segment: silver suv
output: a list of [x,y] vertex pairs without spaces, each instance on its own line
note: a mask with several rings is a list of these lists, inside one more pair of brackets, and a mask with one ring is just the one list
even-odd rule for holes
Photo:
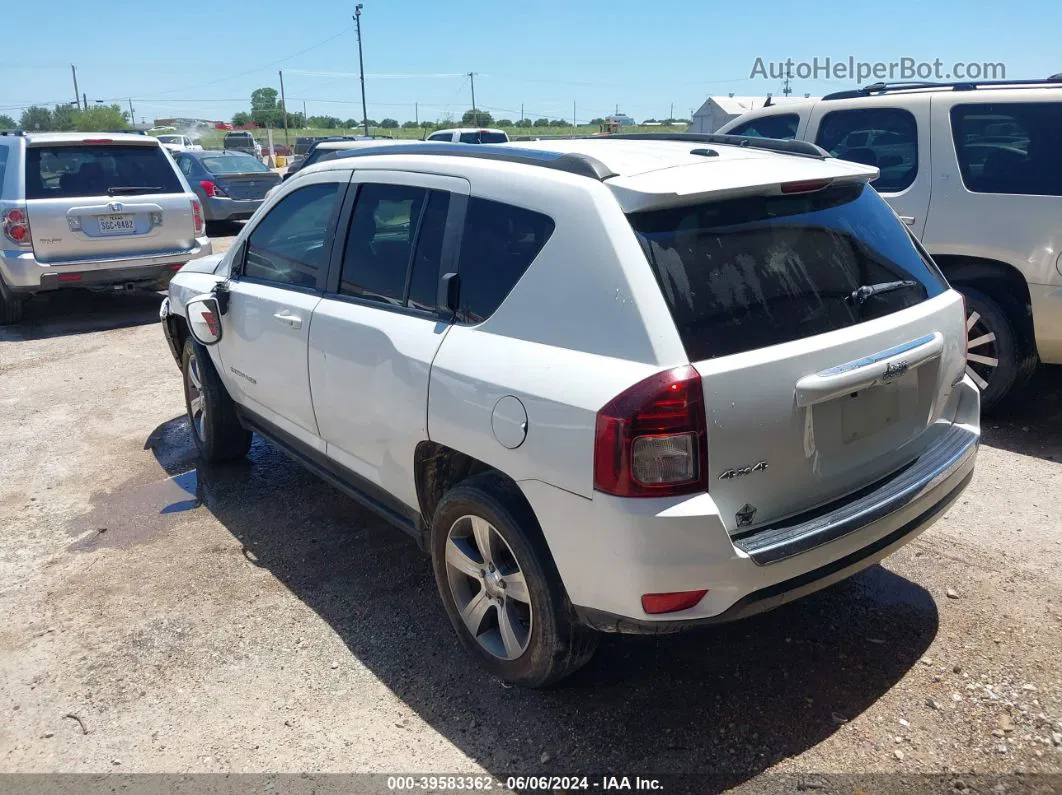
[[174,272],[189,260],[211,253],[211,244],[206,236],[202,207],[171,159],[153,137],[129,134],[80,133],[10,134],[0,134],[0,295],[0,325],[20,321],[24,302],[31,294],[71,287],[107,290],[165,286]]
[[726,134],[802,139],[814,142],[836,157],[876,167],[881,174],[872,183],[930,253],[951,284],[966,296],[968,311],[968,374],[983,392],[982,403],[988,409],[1026,381],[1038,361],[1062,365],[1062,77],[1040,81],[971,82],[952,84],[877,84],[808,101],[760,109],[741,116],[719,129]]

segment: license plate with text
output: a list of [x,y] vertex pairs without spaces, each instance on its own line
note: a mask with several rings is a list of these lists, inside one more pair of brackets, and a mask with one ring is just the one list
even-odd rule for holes
[[103,234],[127,234],[135,232],[135,217],[131,214],[111,214],[97,216],[97,220],[100,232]]

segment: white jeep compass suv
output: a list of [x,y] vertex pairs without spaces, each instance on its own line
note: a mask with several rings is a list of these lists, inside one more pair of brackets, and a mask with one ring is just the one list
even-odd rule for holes
[[979,391],[966,374],[964,303],[869,183],[877,170],[833,159],[811,144],[709,136],[660,136],[542,142],[525,148],[422,144],[357,151],[307,169],[271,196],[225,255],[189,264],[174,279],[161,311],[165,335],[182,370],[190,425],[202,457],[211,462],[243,455],[257,432],[343,491],[411,534],[431,553],[442,603],[461,640],[500,678],[534,687],[557,681],[589,659],[597,632],[658,633],[755,614],[850,576],[912,539],[945,511],[971,479],[979,437]]
[[1045,80],[968,82],[949,84],[918,83],[876,84],[812,100],[755,110],[721,127],[721,133],[811,140],[837,157],[878,167],[880,176],[872,182],[933,257],[951,284],[965,295],[968,308],[968,374],[983,391],[982,404],[988,409],[1027,382],[1037,363],[1062,364],[1062,75]]

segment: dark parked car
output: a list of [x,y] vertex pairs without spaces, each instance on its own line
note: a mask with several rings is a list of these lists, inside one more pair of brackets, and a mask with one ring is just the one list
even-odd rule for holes
[[279,175],[265,166],[260,160],[243,152],[221,151],[186,151],[175,154],[175,160],[202,204],[206,221],[211,222],[236,221],[249,219],[262,203],[269,190],[281,181]]
[[262,147],[255,139],[251,133],[247,131],[235,131],[225,134],[223,141],[223,149],[227,151],[240,151],[260,158],[262,154]]

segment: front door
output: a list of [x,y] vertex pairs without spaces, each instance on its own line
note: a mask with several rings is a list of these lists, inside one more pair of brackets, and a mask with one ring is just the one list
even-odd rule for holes
[[336,219],[350,171],[322,173],[282,198],[257,222],[237,256],[229,286],[231,298],[224,321],[225,333],[218,349],[235,402],[305,442],[313,443],[319,433],[311,401],[307,359],[308,341],[313,311],[319,302],[333,242]]

